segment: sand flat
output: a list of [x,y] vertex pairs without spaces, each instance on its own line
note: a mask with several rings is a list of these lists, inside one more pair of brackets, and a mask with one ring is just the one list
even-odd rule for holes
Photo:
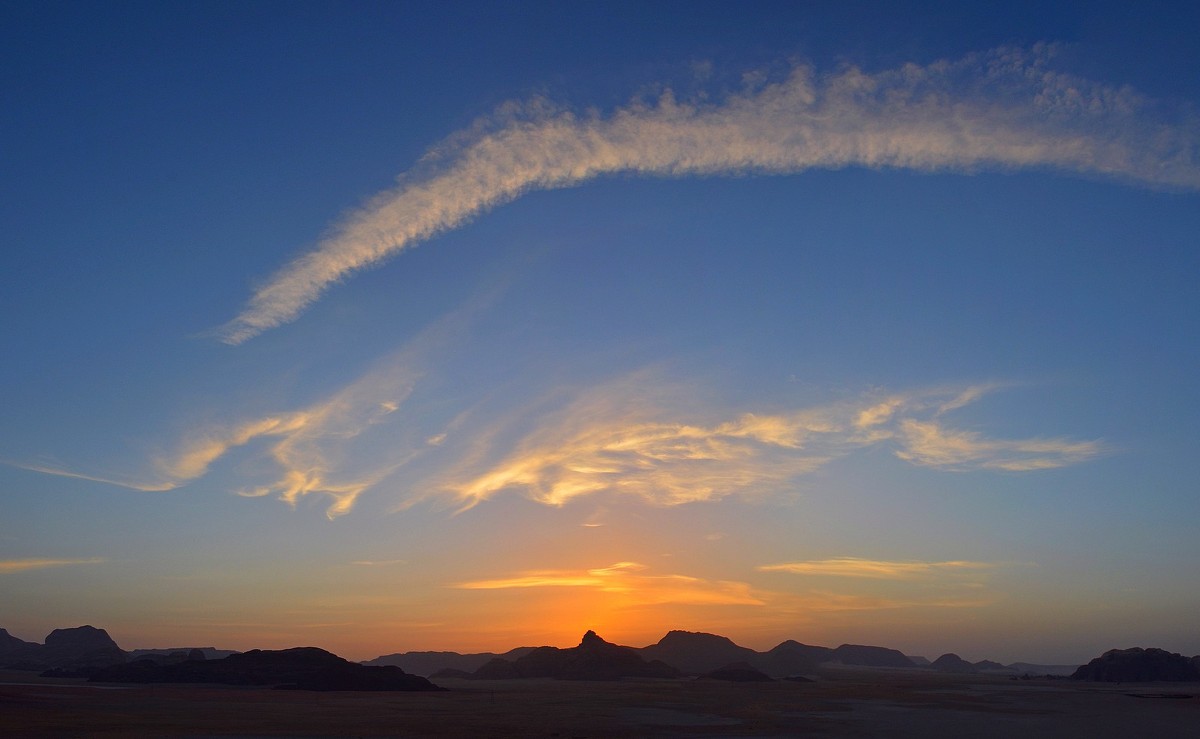
[[100,690],[79,681],[12,680],[14,674],[0,675],[0,703],[0,735],[39,737],[79,736],[120,737],[144,736],[239,737],[321,736],[628,737],[841,737],[864,736],[919,737],[950,735],[989,737],[1135,736],[1190,737],[1200,735],[1200,684],[1104,684],[1067,681],[1019,681],[995,676],[947,675],[916,671],[834,671],[813,683],[730,683],[706,680],[630,680],[610,682],[443,680],[447,693],[317,693],[223,686],[140,685],[124,690]]

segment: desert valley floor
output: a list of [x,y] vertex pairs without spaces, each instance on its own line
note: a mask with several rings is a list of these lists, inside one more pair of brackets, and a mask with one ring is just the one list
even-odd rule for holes
[[125,736],[246,737],[314,736],[633,737],[844,737],[867,736],[912,737],[947,736],[1000,737],[1194,737],[1200,734],[1200,685],[1173,683],[1121,684],[1050,680],[1014,680],[1007,677],[937,674],[926,671],[839,668],[825,671],[816,682],[733,683],[711,680],[630,679],[608,682],[541,680],[484,681],[451,679],[438,681],[449,691],[430,693],[370,693],[285,691],[257,688],[165,685],[109,686],[34,677],[32,673],[0,672],[0,735],[28,737]]

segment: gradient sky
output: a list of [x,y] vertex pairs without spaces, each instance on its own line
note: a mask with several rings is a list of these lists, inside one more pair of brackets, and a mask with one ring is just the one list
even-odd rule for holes
[[238,649],[317,645],[357,660],[412,649],[497,650],[536,644],[573,645],[588,627],[612,641],[643,647],[674,628],[721,633],[759,650],[789,638],[812,644],[875,643],[932,658],[951,650],[971,660],[1082,662],[1112,647],[1144,646],[1200,654],[1200,554],[1197,550],[1200,332],[1200,13],[1194,3],[469,3],[8,3],[0,20],[0,341],[0,626],[29,641],[84,622],[106,628],[124,648],[206,645]]

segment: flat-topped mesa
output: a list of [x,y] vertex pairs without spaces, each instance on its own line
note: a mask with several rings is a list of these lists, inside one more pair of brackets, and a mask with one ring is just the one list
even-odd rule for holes
[[1073,675],[1072,679],[1108,682],[1141,682],[1164,681],[1185,682],[1200,681],[1200,657],[1189,658],[1157,648],[1112,649],[1077,669]]
[[109,635],[106,630],[88,625],[78,627],[53,630],[45,639],[45,647],[57,650],[75,650],[82,651],[105,650],[120,650],[119,646]]

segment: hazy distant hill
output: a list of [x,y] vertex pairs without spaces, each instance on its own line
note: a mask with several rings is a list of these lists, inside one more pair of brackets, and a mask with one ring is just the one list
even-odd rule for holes
[[385,655],[361,663],[368,666],[384,666],[391,665],[400,667],[408,673],[428,677],[445,670],[455,670],[470,673],[477,670],[492,659],[500,658],[510,661],[514,661],[532,651],[535,647],[519,647],[499,655],[491,652],[462,654],[455,652],[441,651],[408,652]]
[[819,664],[832,660],[834,651],[826,647],[808,645],[792,640],[786,640],[765,653],[761,653],[754,659],[749,662],[772,677],[786,677],[815,672]]
[[906,668],[910,669],[914,666],[911,660],[898,650],[875,646],[844,644],[833,650],[832,660],[847,665],[879,667]]
[[165,656],[175,655],[181,653],[187,654],[197,650],[203,654],[206,659],[220,659],[240,653],[236,650],[225,650],[212,647],[176,647],[165,649],[140,649],[132,650],[127,653],[130,661],[146,657]]
[[975,672],[977,668],[971,663],[964,660],[957,655],[952,653],[948,653],[942,655],[932,662],[930,666],[933,670],[949,673],[971,673]]
[[1015,662],[1006,666],[1020,675],[1043,676],[1069,676],[1076,671],[1080,665],[1051,665],[1021,662]]
[[674,630],[669,632],[657,643],[638,650],[642,657],[649,660],[658,659],[688,675],[699,675],[738,662],[754,664],[761,655],[756,651],[737,645],[727,637],[706,633]]

